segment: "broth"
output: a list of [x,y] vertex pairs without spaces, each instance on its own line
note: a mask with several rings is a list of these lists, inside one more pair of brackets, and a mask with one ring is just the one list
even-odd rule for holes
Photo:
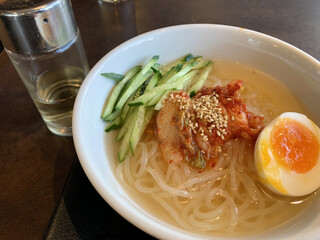
[[[316,194],[312,194],[302,198],[283,198],[275,195],[267,191],[257,183],[263,197],[271,204],[277,203],[278,209],[282,211],[275,211],[269,214],[260,222],[259,227],[254,227],[251,229],[245,228],[238,224],[231,233],[229,230],[218,231],[205,229],[195,227],[191,229],[181,227],[177,220],[173,217],[175,214],[182,215],[184,208],[191,201],[195,201],[179,196],[181,197],[172,198],[179,202],[180,206],[175,207],[173,201],[164,204],[169,205],[166,211],[157,200],[148,193],[142,193],[137,190],[138,181],[133,177],[135,173],[128,177],[128,171],[132,171],[137,167],[127,159],[121,164],[115,163],[115,173],[117,177],[126,189],[129,195],[135,202],[138,208],[143,209],[147,214],[162,221],[166,224],[185,230],[203,235],[216,236],[246,236],[266,231],[287,223],[299,215],[306,207],[310,205]],[[268,75],[250,67],[238,63],[219,60],[215,60],[213,69],[205,85],[211,87],[218,85],[225,85],[232,80],[237,79],[241,79],[244,83],[243,88],[240,94],[246,95],[246,93],[252,91],[256,93],[256,97],[265,102],[268,107],[268,104],[276,106],[276,110],[272,112],[268,112],[269,116],[265,120],[266,123],[282,113],[292,111],[302,113],[310,117],[310,115],[306,107],[302,105],[299,101],[282,83]],[[154,181],[150,175],[145,173],[143,183],[152,192]],[[249,111],[254,111],[255,107],[251,99],[243,99],[246,103]],[[114,159],[117,159],[117,154],[118,146],[116,144],[109,147],[108,151],[113,151],[114,155]],[[156,135],[149,137],[143,137],[142,142],[150,139],[156,141]],[[167,166],[164,164],[159,167],[165,172],[167,171]],[[162,195],[167,198],[165,190],[158,195]],[[115,134],[111,134],[107,137],[115,138]],[[174,213],[170,213],[170,207],[174,208]],[[153,125],[151,125],[149,131],[153,131]],[[252,203],[253,207],[259,203]],[[249,160],[252,161],[253,157],[252,155]],[[224,181],[222,177],[219,181]],[[251,177],[255,178],[254,173]],[[267,107],[265,111],[269,111]]]

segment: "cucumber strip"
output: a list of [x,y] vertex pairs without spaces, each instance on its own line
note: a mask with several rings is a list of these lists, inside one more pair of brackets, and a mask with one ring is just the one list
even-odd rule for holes
[[[146,93],[153,89],[157,84],[160,78],[160,74],[161,73],[157,72],[150,81],[145,91]],[[157,97],[158,96],[154,97],[151,101],[156,100],[157,102]],[[153,105],[150,105],[151,107],[152,106],[156,104],[156,102],[154,103],[150,103]],[[149,105],[147,105],[148,107]]]
[[[166,84],[177,81],[181,76],[185,75],[185,73],[191,70],[194,65],[195,67],[195,63],[192,63],[188,65],[181,69],[181,71],[177,73],[173,73],[176,75],[173,75],[169,78],[167,79],[163,82],[162,83],[166,82]],[[177,87],[161,92],[155,96],[148,102],[147,101],[146,106],[153,106],[158,104],[158,103],[163,97],[167,91],[171,91],[176,89],[180,89],[184,87],[178,87],[177,85]],[[178,65],[174,68],[178,69],[179,67]],[[157,108],[161,109],[161,105],[157,107]],[[184,79],[187,80],[187,79],[188,78]],[[155,109],[157,110],[156,107]],[[160,85],[162,85],[161,83]]]
[[131,107],[129,111],[122,127],[121,128],[118,133],[117,138],[116,140],[118,141],[122,139],[126,133],[126,130],[127,132],[129,126],[133,121],[134,112],[136,111],[136,107]]
[[118,161],[121,162],[125,159],[129,151],[130,145],[129,146],[129,141],[133,128],[133,126],[134,122],[130,122],[130,123],[121,143],[118,153]]
[[[149,78],[141,84],[141,86],[130,96],[133,96],[133,99],[143,94],[145,90],[145,89],[148,84],[150,80],[150,78]],[[138,75],[137,73],[136,77],[133,78],[128,81],[122,90],[119,96],[119,100],[122,97],[124,92],[126,92],[127,89],[131,86],[132,82],[136,80],[136,78]],[[149,72],[151,73],[151,69]],[[127,102],[129,100],[128,98]]]
[[141,66],[136,66],[134,67],[128,71],[124,78],[117,84],[113,91],[105,108],[104,109],[101,117],[104,119],[110,114],[111,114],[113,110],[120,93],[125,84],[132,78],[141,70]]
[[173,67],[179,64],[183,64],[187,62],[193,58],[193,55],[190,53],[185,56],[181,58],[180,58],[177,60],[164,67],[163,69],[166,73],[168,71]]
[[[121,128],[119,132],[117,137],[117,141],[123,139],[119,150],[118,155],[119,162],[122,162],[126,157],[130,148],[133,155],[138,143],[141,137],[143,132],[150,120],[153,114],[153,109],[142,106],[139,107],[131,107],[128,112],[128,116],[124,124]],[[150,81],[150,90],[157,82],[157,77],[153,77]]]
[[164,81],[160,81],[162,82],[158,84],[161,85],[174,82],[178,80],[178,79],[186,74],[192,69],[194,68],[194,67],[197,63],[195,62],[191,63],[187,65],[182,67],[180,71],[179,69],[179,65],[177,65],[177,70],[179,71],[175,72],[177,73],[171,76],[171,77]]
[[201,62],[202,58],[202,56],[196,56],[198,57],[193,57],[191,60],[191,62],[199,62],[197,63]]
[[170,84],[169,84],[158,86],[141,96],[128,103],[130,107],[131,106],[136,106],[143,105],[147,103],[157,96],[158,96],[164,92],[165,91],[169,89],[173,89],[175,88],[177,84],[176,83],[172,83]]
[[152,118],[154,113],[154,109],[152,108],[146,108],[144,120],[144,122],[142,126],[141,130],[138,137],[139,139],[140,140],[145,129],[149,123],[151,119]]
[[131,113],[134,108],[134,107],[129,106],[129,104],[128,103],[132,101],[134,99],[140,96],[139,94],[141,93],[138,93],[142,90],[140,90],[141,86],[134,94],[130,96],[125,105],[123,106],[120,118],[121,118],[121,121],[125,121],[126,117]]
[[111,121],[115,119],[119,116],[120,116],[121,112],[120,110],[117,110],[108,115],[104,118],[102,119],[105,121]]
[[[135,94],[131,95],[130,97],[124,106],[120,116],[121,121],[125,123],[120,130],[117,137],[117,141],[121,139],[124,135],[128,127],[130,121],[132,121],[132,112],[135,107],[132,107],[128,105],[128,102],[134,100],[134,96],[141,90],[138,89]],[[155,87],[160,77],[159,74],[160,74],[158,71],[157,73],[153,75],[148,84],[144,92],[148,92],[149,91]],[[128,119],[125,118],[128,116]]]
[[175,89],[168,89],[170,90],[165,90],[163,91],[158,93],[158,94],[145,104],[145,105],[149,107],[154,106],[158,103],[161,98],[162,98],[166,91],[171,91]]
[[[146,111],[144,120],[144,124],[143,126],[145,130],[146,125],[147,126],[151,119],[154,113],[154,109],[152,108],[146,108]],[[142,136],[144,130],[141,132],[141,136],[140,137]]]
[[128,99],[144,82],[153,74],[153,70],[151,68],[156,62],[159,58],[159,56],[154,56],[142,69],[137,75],[135,79],[131,83],[130,85],[122,95],[119,100],[115,107],[116,109],[120,110]]
[[202,61],[197,64],[193,69],[200,69],[205,67],[211,64],[213,62],[210,60],[206,61]]
[[187,62],[194,57],[193,56],[190,52],[189,54],[188,54],[184,57],[182,61],[185,62]]
[[110,132],[110,131],[115,129],[121,126],[121,121],[120,117],[117,117],[117,118],[110,122],[105,129],[105,132]]
[[182,69],[183,65],[184,64],[178,64],[176,67],[176,71],[178,72]]
[[152,70],[150,70],[147,74],[143,75],[139,75],[139,73],[138,72],[139,77],[138,75],[137,77],[123,94],[119,100],[115,107],[117,109],[121,109],[130,96],[140,87],[143,83],[144,82],[152,75]]
[[[131,107],[126,104],[130,109],[128,114],[128,118],[126,119],[125,123],[120,130],[117,137],[117,141],[121,140],[129,129],[130,127],[130,123],[134,122],[135,124],[133,127],[133,131],[132,136],[131,136],[129,141],[129,145],[133,154],[134,154],[135,149],[142,135],[144,130],[149,122],[153,114],[154,110],[151,108],[145,108],[145,106],[140,106],[136,111],[136,107]],[[159,80],[160,76],[160,72],[156,72],[150,80],[145,90],[145,93],[149,91],[154,88]],[[137,119],[134,118],[137,113]],[[125,111],[125,109],[122,110]]]
[[154,109],[152,108],[147,108],[143,106],[141,106],[141,108],[145,108],[145,112],[142,125],[140,127],[137,131],[133,130],[131,137],[130,145],[132,153],[134,154],[136,147],[142,136],[145,130],[153,115],[154,111]]
[[176,81],[172,83],[165,84],[154,88],[148,92],[139,97],[128,103],[130,107],[131,106],[134,106],[143,105],[150,101],[153,97],[157,96],[158,94],[167,90],[180,89],[185,89],[192,79],[198,72],[196,71],[191,71]]
[[198,71],[192,71],[190,72],[180,79],[184,79],[181,81],[181,85],[176,88],[179,90],[184,90],[186,91],[189,87],[191,82],[194,80],[195,76],[199,74]]
[[142,69],[141,71],[142,75],[146,74],[149,70],[150,69],[153,67],[156,68],[154,67],[158,65],[156,63],[159,59],[159,55],[155,55],[157,56],[153,56]]
[[[142,118],[142,122],[144,117],[144,110],[142,114],[143,116],[140,116],[141,112],[140,114],[139,108],[135,108],[132,112],[130,116],[131,116],[130,120],[124,135],[120,147],[118,154],[119,163],[120,162],[122,162],[126,157],[129,151],[129,148],[131,148],[131,144],[130,142],[133,131],[135,131],[137,127],[136,125],[138,120],[138,117]],[[142,125],[143,122],[140,124]]]
[[192,84],[188,91],[190,97],[193,97],[202,87],[206,80],[208,76],[208,75],[212,69],[213,63],[212,65],[212,62],[204,68],[201,72],[195,83]]
[[124,121],[126,118],[128,114],[131,107],[127,104],[134,99],[132,94],[125,104],[121,112],[120,117],[121,121]]
[[140,131],[142,130],[142,126],[143,126],[146,109],[146,107],[145,106],[141,106],[136,108],[138,109],[135,111],[134,122],[132,132],[129,141],[130,148],[132,153],[133,156],[135,151],[136,146],[140,139],[139,140]]
[[173,89],[184,90],[186,90],[191,82],[192,82],[193,78],[198,74],[198,71],[191,71],[189,72],[185,75],[176,81],[174,83],[178,84],[176,85],[177,87]]
[[160,110],[162,107],[164,102],[167,97],[169,92],[171,92],[171,90],[168,90],[164,92],[164,93],[156,105],[155,104],[154,110]]
[[151,68],[154,72],[155,73],[159,71],[160,65],[159,63],[155,63]]
[[162,84],[167,82],[167,80],[173,76],[175,73],[176,75],[177,70],[177,66],[175,66],[173,67],[163,75],[163,76],[159,81],[158,85],[162,85]]
[[116,81],[116,82],[120,82],[124,77],[124,75],[115,73],[102,73],[101,75],[105,77]]
[[159,81],[160,77],[160,73],[158,70],[152,77],[149,82],[145,90],[145,93],[149,91],[155,87]]

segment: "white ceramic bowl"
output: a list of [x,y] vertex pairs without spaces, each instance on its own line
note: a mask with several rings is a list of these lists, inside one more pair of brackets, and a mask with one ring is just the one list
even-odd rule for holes
[[[74,108],[73,123],[73,136],[76,149],[81,165],[92,184],[109,205],[130,222],[149,234],[162,239],[200,239],[201,236],[173,227],[157,219],[146,212],[128,196],[116,178],[112,169],[117,160],[113,158],[106,150],[106,144],[111,144],[104,131],[105,125],[100,118],[101,111],[113,83],[99,75],[104,72],[111,72],[124,73],[133,66],[145,63],[152,55],[160,55],[160,63],[169,62],[189,52],[206,58],[236,61],[253,67],[274,77],[282,82],[307,106],[313,115],[316,123],[320,126],[320,111],[318,103],[320,103],[320,63],[309,55],[291,45],[270,36],[245,29],[221,25],[201,24],[191,24],[165,28],[149,32],[136,37],[122,44],[103,57],[89,73],[79,91]],[[320,198],[317,198],[309,209],[288,226],[286,225],[273,231],[252,237],[252,239],[319,239],[320,233]]]

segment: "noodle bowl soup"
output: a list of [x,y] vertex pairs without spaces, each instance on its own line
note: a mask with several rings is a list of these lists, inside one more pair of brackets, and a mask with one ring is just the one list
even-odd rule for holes
[[118,142],[116,142],[116,131],[105,134],[105,123],[99,118],[107,97],[114,86],[114,81],[104,78],[100,73],[111,72],[124,74],[131,68],[139,64],[143,65],[152,56],[159,54],[161,64],[169,63],[189,52],[205,58],[214,60],[214,67],[206,83],[207,87],[224,86],[234,79],[241,79],[244,85],[239,95],[247,106],[247,110],[256,115],[264,114],[264,125],[284,112],[298,112],[307,115],[319,126],[320,122],[320,113],[318,105],[320,101],[319,62],[304,52],[282,41],[263,34],[241,28],[207,24],[191,24],[160,29],[136,37],[117,47],[100,60],[87,76],[80,89],[74,106],[73,125],[73,137],[78,157],[83,168],[91,183],[108,204],[131,223],[154,237],[162,239],[207,239],[216,240],[221,238],[254,239],[302,239],[316,239],[320,234],[320,199],[315,193],[301,198],[281,197],[271,192],[257,182],[258,177],[253,161],[254,142],[240,138],[231,140],[222,147],[219,159],[214,166],[203,171],[196,170],[187,164],[168,164],[163,158],[154,129],[157,120],[152,119],[137,147],[133,158],[129,157],[119,164],[117,160]]
[[[298,198],[284,198],[271,193],[259,184],[253,159],[255,141],[250,141],[240,138],[228,141],[223,147],[216,164],[212,169],[200,171],[183,162],[167,164],[163,158],[155,130],[155,119],[153,119],[146,130],[138,146],[134,156],[128,155],[124,162],[116,164],[115,172],[118,179],[124,187],[139,204],[139,206],[151,214],[178,227],[204,235],[227,236],[244,236],[269,230],[279,225],[287,223],[296,217],[311,203],[316,194]],[[265,125],[285,111],[291,111],[309,114],[305,106],[282,84],[274,78],[251,67],[238,63],[226,61],[214,60],[215,66],[208,77],[205,86],[212,87],[219,85],[226,85],[234,79],[241,79],[244,83],[240,95],[246,105],[248,110],[257,115],[264,116]],[[118,146],[112,146],[109,151],[118,151]]]

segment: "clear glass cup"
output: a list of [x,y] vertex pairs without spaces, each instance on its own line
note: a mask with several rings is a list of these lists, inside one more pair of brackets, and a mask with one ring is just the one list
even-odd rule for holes
[[67,136],[72,136],[72,115],[74,102],[79,88],[88,72],[89,68],[79,29],[76,24],[70,0],[46,0],[42,1],[36,0],[26,0],[27,4],[10,4],[0,10],[0,34],[5,49],[14,66],[42,117],[50,131],[58,135]]
[[50,131],[58,135],[67,136],[72,136],[72,115],[74,102],[79,89],[83,81],[89,70],[88,64],[80,35],[78,30],[77,37],[65,46],[53,51],[45,53],[28,55],[22,54],[17,54],[6,49],[8,55],[16,69],[37,108]]

